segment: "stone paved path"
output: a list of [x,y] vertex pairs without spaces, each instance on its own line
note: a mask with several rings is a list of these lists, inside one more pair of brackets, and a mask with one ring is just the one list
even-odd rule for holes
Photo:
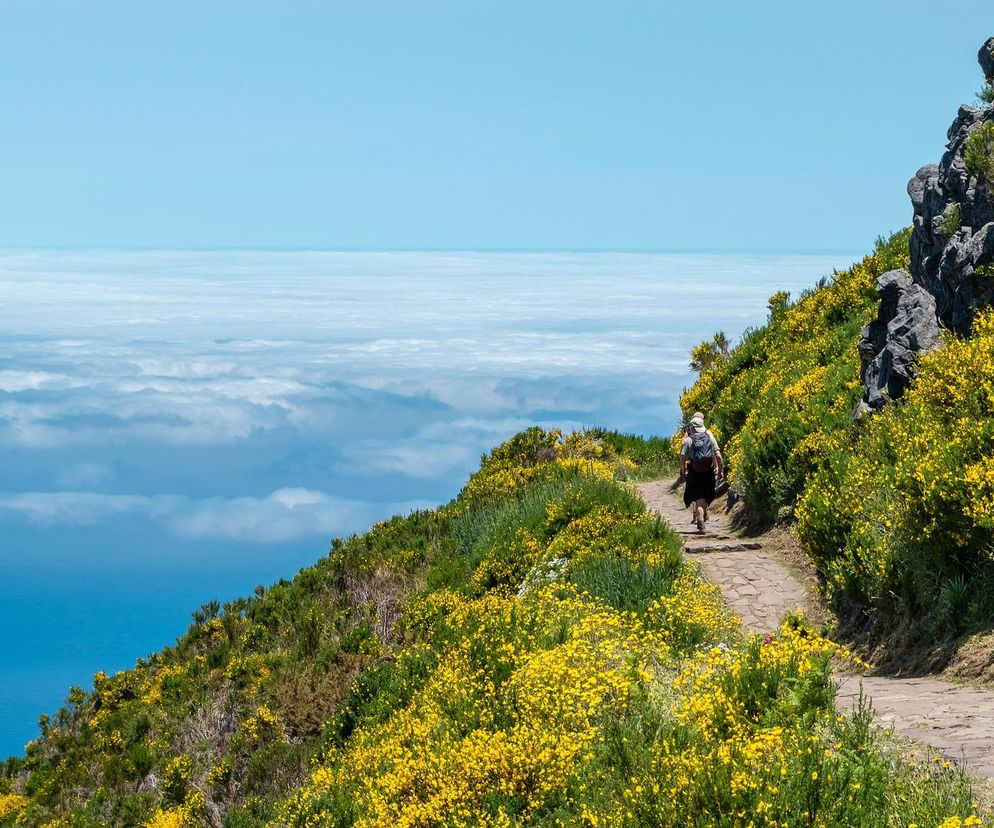
[[[939,750],[945,757],[961,763],[976,775],[994,779],[994,693],[929,678],[905,679],[873,676],[837,675],[839,706],[852,708],[859,696],[861,687],[872,703],[878,723],[893,726],[900,734]],[[762,550],[762,542],[741,540],[730,528],[724,515],[713,511],[704,535],[699,534],[682,502],[682,493],[672,491],[669,480],[639,484],[638,488],[649,509],[658,513],[683,539],[685,555],[699,564],[705,576],[720,587],[730,608],[749,632],[760,633],[775,630],[787,611],[810,606],[804,587],[782,566]]]
[[710,514],[705,534],[700,535],[690,519],[690,510],[683,506],[682,496],[672,492],[668,480],[640,484],[639,491],[650,509],[660,514],[683,539],[685,554],[700,565],[706,577],[721,588],[728,605],[749,632],[762,633],[776,629],[787,613],[798,608],[807,609],[808,597],[804,588],[776,561],[761,552],[762,543],[738,539],[728,526],[725,516],[716,510]]
[[878,723],[889,725],[905,736],[935,748],[948,758],[961,763],[976,775],[994,778],[994,693],[929,678],[911,678],[907,679],[872,676],[837,676],[839,687],[837,702],[840,707],[855,706],[862,682],[864,692],[872,701]]

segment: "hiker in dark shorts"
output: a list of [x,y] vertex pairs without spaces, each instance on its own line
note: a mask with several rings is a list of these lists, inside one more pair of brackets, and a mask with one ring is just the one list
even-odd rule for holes
[[704,527],[708,517],[707,511],[708,507],[715,497],[716,480],[723,476],[723,460],[716,440],[711,432],[705,427],[702,412],[695,412],[687,428],[687,433],[683,440],[680,453],[681,461],[681,472],[686,480],[684,496],[685,506],[694,508],[693,519],[696,523],[699,532],[704,532]]

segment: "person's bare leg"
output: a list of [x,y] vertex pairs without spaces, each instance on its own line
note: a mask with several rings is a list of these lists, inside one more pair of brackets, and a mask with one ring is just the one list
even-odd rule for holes
[[695,502],[695,516],[699,532],[704,532],[705,513],[705,500],[700,499]]

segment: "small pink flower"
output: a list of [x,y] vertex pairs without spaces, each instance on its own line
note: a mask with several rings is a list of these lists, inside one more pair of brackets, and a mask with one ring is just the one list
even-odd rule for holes
[[772,643],[773,639],[770,633],[766,633],[764,636],[763,641],[763,645],[767,645]]

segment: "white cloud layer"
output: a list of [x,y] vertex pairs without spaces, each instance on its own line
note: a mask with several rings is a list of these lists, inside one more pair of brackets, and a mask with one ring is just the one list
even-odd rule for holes
[[283,488],[264,497],[208,498],[199,500],[177,495],[142,496],[83,492],[46,492],[0,493],[0,516],[19,517],[48,526],[92,526],[122,517],[142,517],[179,537],[213,538],[252,543],[286,542],[321,534],[329,537],[350,532],[352,527],[369,523],[382,516],[382,512],[402,514],[436,505],[425,500],[378,504],[349,500],[302,488]]
[[105,252],[0,253],[0,454],[0,517],[62,527],[141,517],[153,529],[187,537],[279,541],[357,529],[411,502],[436,502],[452,496],[485,449],[532,422],[667,432],[676,423],[676,396],[689,379],[685,361],[689,347],[718,327],[733,335],[764,317],[766,296],[777,288],[796,290],[846,262],[845,257],[743,256]]

